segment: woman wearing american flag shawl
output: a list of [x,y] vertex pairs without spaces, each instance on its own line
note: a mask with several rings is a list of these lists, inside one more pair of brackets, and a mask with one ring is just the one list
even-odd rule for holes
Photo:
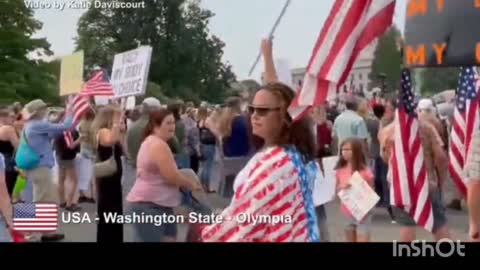
[[314,161],[315,155],[315,146],[310,122],[307,118],[293,122],[288,112],[288,107],[294,98],[295,94],[293,90],[284,84],[276,83],[276,74],[271,53],[271,43],[265,41],[263,45],[266,68],[266,76],[267,82],[274,82],[264,86],[257,92],[253,101],[249,108],[254,144],[259,150],[240,173],[236,177],[234,187],[234,196],[231,203],[221,214],[223,221],[203,228],[201,235],[204,242],[319,242],[319,235],[312,194],[313,184],[318,167]]

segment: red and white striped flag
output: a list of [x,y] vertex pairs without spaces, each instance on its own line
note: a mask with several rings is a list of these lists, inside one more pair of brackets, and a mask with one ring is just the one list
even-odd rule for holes
[[323,104],[329,96],[334,95],[338,86],[343,84],[346,80],[358,55],[373,41],[381,35],[391,26],[395,7],[395,0],[336,0],[329,16],[326,21],[319,37],[308,65],[302,88],[289,108],[289,112],[294,120],[298,119],[304,116],[312,106]]
[[81,95],[88,96],[114,96],[114,90],[112,84],[111,84],[107,75],[104,71],[97,71],[92,77],[86,84],[84,88],[81,93]]
[[479,112],[479,103],[478,92],[479,86],[478,75],[474,67],[462,68],[459,80],[451,135],[451,141],[449,147],[449,168],[452,178],[460,191],[466,196],[467,192],[466,184],[468,180],[464,173],[467,158],[470,153],[472,138],[475,131],[479,129],[480,125]]
[[[94,96],[114,96],[114,92],[113,87],[109,81],[107,74],[103,71],[97,71],[92,77],[85,85],[80,94],[74,97],[69,104],[70,107],[74,115],[73,118],[73,125],[77,126],[83,116],[90,108],[90,98]],[[64,138],[68,147],[73,148],[74,139],[71,131],[65,131],[64,134]]]
[[402,73],[402,92],[399,98],[399,108],[397,109],[394,124],[394,146],[390,163],[392,181],[391,190],[391,204],[407,212],[416,222],[419,225],[431,232],[433,228],[433,217],[432,206],[429,195],[429,186],[427,170],[424,159],[424,154],[420,134],[420,126],[415,111],[416,105],[409,71],[405,69]]

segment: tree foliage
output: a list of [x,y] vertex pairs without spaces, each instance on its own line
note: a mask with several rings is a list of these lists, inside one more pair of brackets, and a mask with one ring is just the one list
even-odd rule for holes
[[25,6],[24,1],[12,0],[2,0],[0,5],[0,103],[11,103],[15,101],[26,102],[36,98],[41,98],[49,102],[57,102],[57,81],[55,77],[48,72],[48,64],[39,59],[51,55],[50,46],[46,39],[40,39],[31,37],[34,33],[42,28],[42,23],[33,18],[33,11]]
[[81,17],[78,26],[77,50],[84,49],[87,74],[97,66],[111,69],[114,54],[136,48],[141,45],[149,45],[153,47],[149,78],[166,96],[195,101],[205,100],[213,102],[219,102],[224,98],[224,94],[235,77],[231,70],[230,65],[222,63],[224,43],[218,38],[210,33],[208,27],[209,19],[215,15],[211,12],[201,8],[198,0],[144,0],[145,8],[119,9],[97,8],[93,6]]
[[379,39],[374,55],[374,60],[372,66],[372,71],[370,77],[373,83],[372,87],[375,86],[381,87],[381,80],[378,79],[378,75],[382,73],[386,75],[385,84],[386,82],[386,91],[391,92],[398,88],[400,79],[402,61],[401,52],[398,47],[398,43],[401,38],[401,34],[397,27],[394,25],[381,37]]
[[443,91],[457,88],[460,71],[460,69],[456,67],[451,67],[447,68],[425,68],[420,71],[421,87],[420,91],[423,96],[429,96]]

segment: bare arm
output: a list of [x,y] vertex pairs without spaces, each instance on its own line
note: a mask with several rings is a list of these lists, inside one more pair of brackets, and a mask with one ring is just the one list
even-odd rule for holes
[[12,206],[10,202],[10,197],[8,193],[6,184],[5,180],[4,161],[2,156],[0,156],[0,168],[0,213],[4,218],[6,223],[10,228],[12,225]]
[[181,174],[177,167],[172,153],[167,143],[163,143],[156,145],[150,149],[150,155],[157,165],[161,173],[164,177],[164,180],[170,184],[175,185],[179,187],[184,187],[193,190],[197,190],[201,188],[201,186],[196,180],[188,178]]
[[10,142],[16,150],[18,148],[19,142],[19,138],[14,127],[10,127],[12,128],[9,128],[7,132],[8,132],[8,137]]
[[274,63],[273,57],[272,40],[268,39],[264,39],[261,46],[262,48],[262,52],[264,60],[264,79],[265,83],[273,83],[278,81],[278,79]]

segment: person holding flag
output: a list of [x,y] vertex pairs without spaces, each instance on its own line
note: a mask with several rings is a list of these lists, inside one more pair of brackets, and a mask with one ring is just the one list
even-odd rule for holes
[[[33,202],[59,203],[59,197],[57,188],[53,180],[52,169],[55,163],[53,151],[52,140],[62,135],[73,128],[73,113],[67,108],[66,115],[62,123],[54,124],[49,122],[45,119],[47,112],[47,105],[41,98],[30,102],[26,105],[23,112],[24,118],[26,120],[25,125],[18,150],[16,154],[17,167],[26,172],[26,176],[33,185]],[[64,238],[63,234],[50,233],[48,234],[42,234],[41,241],[58,241]]]
[[448,160],[440,139],[434,127],[428,121],[417,119],[416,105],[409,71],[405,69],[402,73],[402,90],[400,94],[398,106],[390,137],[383,140],[391,142],[385,144],[392,149],[385,151],[391,154],[388,158],[390,164],[388,176],[391,184],[391,203],[394,207],[393,212],[396,222],[401,225],[401,241],[408,242],[414,241],[416,236],[414,227],[418,224],[434,234],[436,240],[449,239],[450,235],[447,225],[446,210],[442,200],[440,183],[446,176],[442,174],[448,166]]
[[[454,114],[452,133],[452,140],[450,146],[450,170],[453,178],[459,190],[466,195],[469,212],[469,235],[472,241],[479,242],[480,238],[479,229],[480,231],[480,134],[479,130],[480,120],[480,116],[478,92],[480,86],[475,68],[463,69],[459,83],[459,89],[456,108]],[[462,164],[466,165],[463,169],[460,165]],[[466,152],[459,152],[460,148]],[[464,173],[461,172],[464,168]]]

